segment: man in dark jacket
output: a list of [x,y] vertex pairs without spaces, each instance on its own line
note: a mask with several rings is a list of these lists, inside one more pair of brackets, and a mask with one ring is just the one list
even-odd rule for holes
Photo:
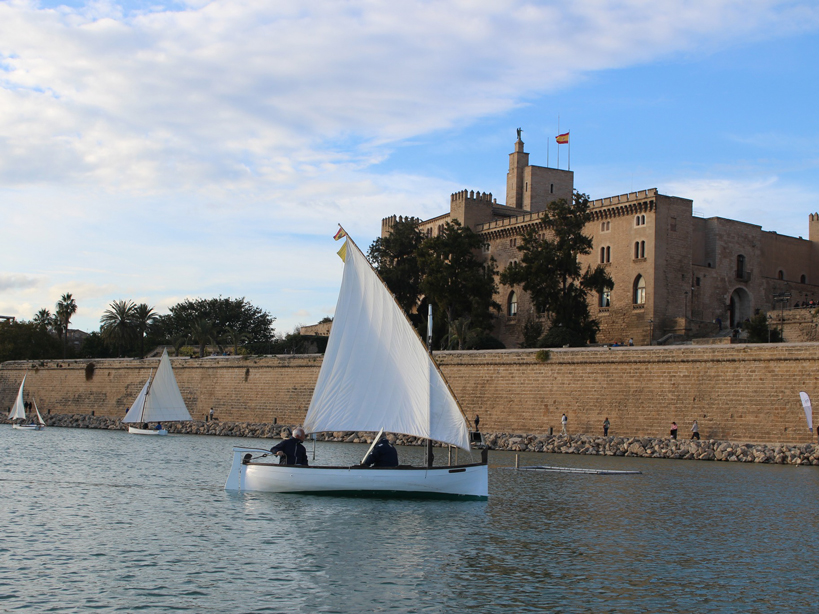
[[397,467],[399,463],[396,449],[392,445],[386,437],[382,436],[377,444],[364,460],[361,465],[379,467]]
[[308,465],[308,460],[306,450],[302,443],[306,439],[305,431],[300,427],[294,430],[291,437],[272,447],[271,452],[278,456],[285,458],[285,464],[290,465]]

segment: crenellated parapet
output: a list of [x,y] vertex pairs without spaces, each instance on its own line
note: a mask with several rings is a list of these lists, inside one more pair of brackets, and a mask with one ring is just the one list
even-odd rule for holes
[[480,202],[496,202],[493,198],[492,193],[475,192],[474,190],[462,190],[451,195],[451,203],[464,203],[469,200],[472,200]]
[[421,219],[409,216],[393,215],[382,219],[381,226],[381,236],[383,237],[388,235],[397,222],[403,222],[407,221],[415,223],[417,225],[421,223]]
[[590,201],[589,210],[592,220],[606,219],[654,211],[656,207],[657,188],[653,188]]

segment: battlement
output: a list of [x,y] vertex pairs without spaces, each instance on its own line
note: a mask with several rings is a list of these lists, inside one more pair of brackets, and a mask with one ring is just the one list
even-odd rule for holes
[[493,198],[492,193],[486,193],[463,190],[458,192],[451,194],[451,203],[460,202],[465,202],[468,200],[472,200],[486,202],[497,202],[497,200]]
[[384,237],[390,234],[392,227],[398,222],[410,221],[415,223],[417,225],[421,223],[421,219],[409,216],[399,216],[393,215],[382,219],[381,226],[381,237]]
[[642,190],[635,192],[593,200],[589,203],[591,208],[609,206],[617,204],[623,204],[651,197],[655,197],[658,193],[656,188],[652,188],[650,189]]

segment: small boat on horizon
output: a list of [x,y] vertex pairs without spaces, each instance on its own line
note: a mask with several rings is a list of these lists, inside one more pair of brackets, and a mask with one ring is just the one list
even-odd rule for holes
[[[17,430],[36,431],[42,431],[45,427],[45,423],[36,405],[36,400],[32,399],[33,406],[37,417],[36,421],[32,419],[30,423],[25,423],[26,418],[24,396],[24,386],[27,375],[26,373],[22,381],[14,404],[9,415],[9,419],[12,420],[12,427]],[[16,420],[20,420],[20,422],[13,422]]]
[[[163,436],[168,434],[167,430],[161,427],[161,422],[184,421],[191,421],[192,419],[182,397],[171,366],[167,350],[164,350],[155,377],[151,374],[122,421],[129,424],[129,430],[131,434]],[[130,424],[139,424],[145,426],[149,423],[157,423],[157,428],[141,428]]]
[[[345,262],[342,282],[332,328],[303,429],[311,433],[340,431],[383,432],[409,435],[454,446],[470,452],[468,420],[434,360],[396,300],[356,244],[348,236],[339,254]],[[271,450],[235,447],[232,467],[225,486],[226,490],[354,496],[377,496],[488,499],[488,468],[484,454],[480,463],[451,465],[403,466],[394,467],[281,465],[271,462]],[[336,238],[347,235],[341,229]]]

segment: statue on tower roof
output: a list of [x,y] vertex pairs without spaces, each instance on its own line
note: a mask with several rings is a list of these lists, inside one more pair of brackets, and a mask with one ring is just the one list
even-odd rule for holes
[[517,140],[521,141],[521,135],[523,131],[521,127],[517,128]]

